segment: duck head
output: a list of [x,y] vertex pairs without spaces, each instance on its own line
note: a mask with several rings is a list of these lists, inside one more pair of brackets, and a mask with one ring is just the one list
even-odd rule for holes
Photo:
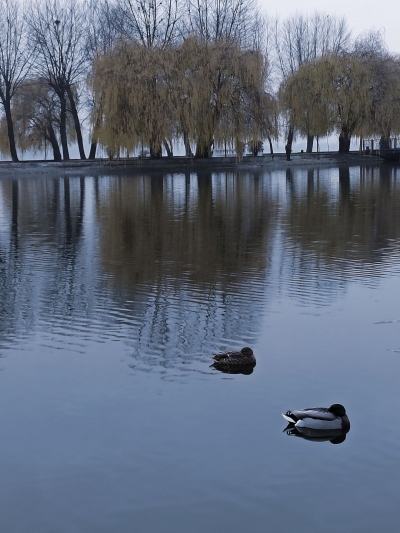
[[343,405],[339,404],[334,404],[329,407],[329,412],[337,416],[342,417],[346,415],[346,410]]
[[253,355],[253,351],[252,349],[248,347],[245,347],[241,349],[241,353],[244,355],[249,357]]

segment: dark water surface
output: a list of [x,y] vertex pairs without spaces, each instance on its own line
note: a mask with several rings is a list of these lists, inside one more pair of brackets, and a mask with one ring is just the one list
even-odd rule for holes
[[[389,533],[398,531],[400,475],[400,167],[383,166],[365,167],[186,174],[48,178],[35,174],[29,179],[0,179],[0,531],[24,533],[169,533],[313,532]],[[338,403],[346,405],[352,427],[344,443],[313,442],[285,434],[281,413],[289,409]],[[258,364],[250,375],[224,374],[209,368],[211,353],[248,345],[254,349]]]

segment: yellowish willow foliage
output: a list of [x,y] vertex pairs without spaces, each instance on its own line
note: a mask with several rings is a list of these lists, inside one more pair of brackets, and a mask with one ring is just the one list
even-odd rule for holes
[[280,102],[283,109],[290,109],[293,113],[294,123],[304,135],[320,135],[333,130],[338,132],[345,143],[349,143],[351,136],[362,132],[370,116],[371,104],[371,72],[363,62],[356,58],[349,56],[328,55],[303,65],[281,86],[280,95]]
[[46,116],[38,117],[38,101],[45,97],[48,89],[45,85],[34,80],[27,80],[23,84],[13,100],[13,113],[15,117],[15,126],[16,142],[19,149],[23,152],[29,149],[43,149],[45,125],[42,123],[46,121]]
[[321,82],[321,89],[325,95],[325,99],[332,108],[333,120],[333,125],[348,141],[352,135],[361,133],[364,125],[369,115],[371,104],[371,96],[370,92],[371,76],[370,70],[357,58],[349,57],[330,56],[319,60],[318,67]]
[[219,60],[223,60],[216,46],[202,42],[194,37],[188,37],[180,47],[175,50],[173,63],[174,67],[172,79],[174,88],[173,97],[176,108],[179,130],[191,140],[196,143],[196,156],[209,156],[211,149],[220,109],[218,94],[221,90],[222,80],[218,76],[220,67]]
[[[40,78],[33,78],[26,80],[21,84],[12,101],[12,113],[14,124],[14,128],[16,145],[19,151],[24,152],[28,150],[44,150],[46,142],[50,140],[48,135],[51,129],[57,143],[57,138],[59,123],[59,105],[56,96],[46,81]],[[68,140],[72,142],[76,140],[76,134],[72,117],[69,113],[67,116],[67,134]],[[4,145],[5,152],[3,152],[3,135],[7,135],[6,122],[2,120],[0,123],[0,151],[9,155],[9,149]]]
[[233,41],[223,40],[207,43],[195,37],[189,37],[181,45],[162,50],[142,47],[136,42],[125,43],[118,46],[109,54],[98,60],[95,66],[93,82],[96,106],[93,122],[97,127],[96,132],[101,143],[115,154],[121,147],[131,150],[142,143],[149,146],[153,156],[160,155],[163,140],[182,136],[196,144],[196,156],[209,157],[213,143],[228,143],[239,148],[248,140],[258,139],[268,135],[275,135],[274,122],[270,118],[274,113],[274,100],[265,93],[266,71],[265,59],[259,52],[243,50]]
[[[15,142],[17,149],[23,153],[30,148],[36,149],[38,147],[35,139],[33,139],[28,131],[28,117],[31,112],[33,104],[32,94],[29,94],[29,98],[24,97],[25,93],[24,89],[30,82],[24,82],[19,90],[14,97],[12,103],[12,112],[14,127]],[[0,122],[0,152],[4,155],[10,156],[7,128],[5,117],[4,116]]]
[[196,156],[203,157],[210,155],[212,145],[221,145],[225,143],[236,148],[239,154],[245,142],[276,135],[277,130],[274,119],[275,113],[275,102],[265,91],[267,67],[265,59],[262,54],[256,51],[242,49],[236,42],[226,39],[207,43],[195,37],[189,37],[175,52],[174,90],[173,91],[180,133],[188,136],[196,145]]
[[93,81],[95,100],[94,124],[96,128],[95,132],[101,144],[107,147],[110,154],[115,155],[121,147],[129,151],[142,144],[149,146],[153,155],[159,155],[163,139],[172,137],[171,116],[171,101],[169,97],[164,65],[166,51],[144,47],[133,41],[115,47],[113,51],[97,60],[95,66]]
[[279,99],[280,107],[283,111],[290,110],[292,123],[302,136],[321,136],[326,134],[332,130],[334,121],[333,106],[328,104],[326,87],[321,83],[320,66],[319,62],[312,62],[301,65],[296,72],[284,80],[279,90]]
[[372,106],[370,116],[365,126],[365,134],[372,135],[378,135],[388,140],[392,134],[400,134],[400,59],[388,56],[390,57],[377,58],[368,65],[372,73],[371,93],[372,97]]
[[[12,102],[12,112],[14,127],[15,142],[18,150],[23,153],[29,149],[35,150],[42,148],[41,144],[42,138],[38,135],[34,134],[32,130],[29,118],[34,113],[34,99],[32,96],[32,83],[26,80],[21,86],[19,90],[15,95]],[[7,128],[5,117],[0,121],[0,152],[4,155],[10,156],[10,152],[8,139]]]

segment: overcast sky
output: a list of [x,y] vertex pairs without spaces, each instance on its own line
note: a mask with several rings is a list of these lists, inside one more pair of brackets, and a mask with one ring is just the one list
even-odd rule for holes
[[352,29],[352,36],[355,37],[367,29],[384,30],[385,39],[389,49],[392,52],[400,53],[400,2],[396,0],[336,0],[329,2],[322,0],[282,0],[278,1],[266,0],[259,0],[266,12],[273,16],[278,15],[280,19],[297,12],[308,13],[312,13],[316,10],[338,16],[345,16],[348,22],[349,28]]

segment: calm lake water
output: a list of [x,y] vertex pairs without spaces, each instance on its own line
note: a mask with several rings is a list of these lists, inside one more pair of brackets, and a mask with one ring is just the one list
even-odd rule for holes
[[[385,165],[366,167],[243,171],[236,172],[108,176],[0,178],[0,473],[0,526],[7,533],[132,533],[238,533],[247,532],[356,533],[397,532],[399,520],[400,455],[400,168]],[[351,430],[342,444],[311,441],[287,435],[281,413],[287,409],[344,403],[351,422]],[[258,363],[251,375],[223,374],[209,367],[213,352],[252,346]]]

